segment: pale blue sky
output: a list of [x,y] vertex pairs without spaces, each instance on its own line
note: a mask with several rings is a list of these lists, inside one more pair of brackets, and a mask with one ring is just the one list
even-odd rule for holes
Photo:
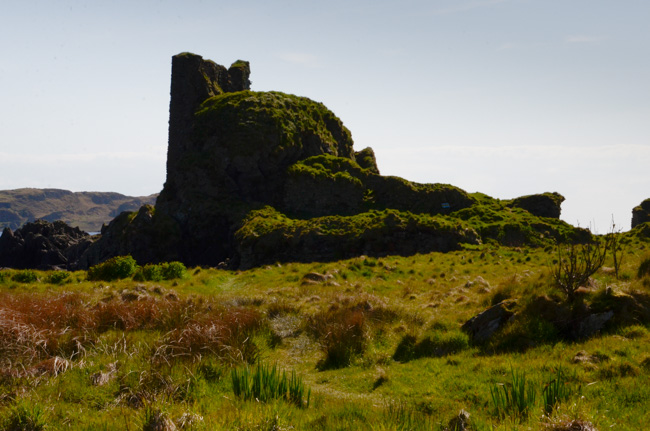
[[632,208],[650,195],[650,2],[646,0],[537,0],[243,1],[57,1],[3,0],[0,6],[0,189],[40,187],[119,192],[133,196],[160,192],[165,176],[171,55],[184,51],[194,52],[226,66],[240,58],[251,62],[253,90],[280,90],[318,100],[334,111],[352,132],[356,148],[374,147],[382,173],[421,182],[443,182],[503,199],[552,190],[565,195],[562,218],[572,224],[593,225],[603,234],[613,214],[618,226],[628,229]]

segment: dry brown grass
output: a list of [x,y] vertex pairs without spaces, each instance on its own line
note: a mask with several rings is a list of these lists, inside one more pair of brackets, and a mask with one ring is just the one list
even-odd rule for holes
[[234,308],[210,309],[181,327],[173,329],[166,334],[158,344],[153,355],[154,362],[161,363],[171,363],[176,360],[187,359],[198,362],[203,356],[214,356],[235,363],[247,362],[254,363],[258,357],[258,349],[251,339],[251,335],[262,326],[264,316],[256,310],[239,307]]

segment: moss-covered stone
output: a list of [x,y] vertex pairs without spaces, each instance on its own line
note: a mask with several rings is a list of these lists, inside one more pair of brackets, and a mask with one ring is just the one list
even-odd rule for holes
[[377,164],[376,158],[373,149],[368,147],[360,151],[355,152],[355,160],[363,169],[367,169],[376,174],[380,174]]
[[633,208],[632,213],[632,218],[631,227],[634,228],[643,223],[650,222],[650,199],[646,199],[639,205]]
[[503,245],[512,246],[545,246],[555,244],[556,241],[562,242],[571,241],[585,242],[592,237],[588,230],[574,227],[565,222],[558,219],[537,217],[528,211],[515,207],[509,206],[509,202],[496,200],[485,195],[473,196],[480,202],[473,206],[453,213],[449,216],[465,221],[478,232],[484,242],[493,241]]
[[458,250],[463,243],[476,244],[480,242],[477,234],[464,223],[441,216],[419,215],[395,210],[371,211],[349,216],[329,216],[314,218],[308,220],[292,219],[272,208],[267,206],[248,215],[235,235],[237,240],[241,266],[245,268],[280,261],[325,261],[347,258],[364,254],[374,256],[394,254],[405,255],[435,251],[445,251]]
[[559,218],[561,213],[561,205],[565,198],[557,192],[550,193],[546,191],[546,193],[523,196],[514,199],[510,202],[509,206],[523,209],[539,217]]

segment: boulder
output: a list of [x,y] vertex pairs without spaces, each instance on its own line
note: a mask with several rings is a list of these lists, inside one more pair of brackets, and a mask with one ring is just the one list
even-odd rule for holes
[[461,329],[470,335],[474,343],[484,343],[514,315],[513,309],[516,304],[516,300],[505,300],[489,308],[475,316],[462,325]]
[[580,322],[577,328],[576,337],[579,338],[588,338],[592,336],[601,331],[604,327],[606,323],[614,317],[614,311],[610,311],[612,310],[606,312],[593,314],[589,315]]

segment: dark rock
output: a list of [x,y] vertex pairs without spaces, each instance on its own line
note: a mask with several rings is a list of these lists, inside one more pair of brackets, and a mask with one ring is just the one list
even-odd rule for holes
[[639,225],[646,222],[650,221],[650,199],[646,199],[639,205],[632,209],[632,218],[631,227],[634,228]]
[[450,420],[447,427],[446,426],[445,431],[464,431],[469,429],[469,421],[470,415],[466,410],[461,410],[457,416]]
[[515,300],[508,300],[499,303],[478,314],[466,322],[461,329],[470,335],[474,343],[484,343],[514,315],[513,307],[517,304]]
[[604,327],[607,322],[614,317],[614,311],[610,311],[605,312],[596,314],[591,314],[589,315],[581,321],[577,329],[577,338],[588,338],[601,331]]
[[179,260],[179,256],[175,252],[178,248],[179,235],[178,227],[174,221],[163,215],[157,215],[153,206],[145,205],[136,212],[124,212],[114,219],[109,225],[102,228],[101,237],[89,248],[83,253],[71,267],[75,269],[86,269],[115,256],[130,255],[137,261],[141,263]]
[[71,263],[76,262],[80,257],[93,242],[93,238],[77,228],[73,228],[61,221],[49,222],[42,220],[36,220],[13,232],[9,228],[5,228],[0,239],[0,267],[8,267],[20,269],[42,269],[69,268]]
[[565,198],[557,192],[550,193],[546,193],[524,196],[516,198],[511,202],[510,206],[524,209],[534,215],[540,217],[559,218],[561,213],[561,205]]

